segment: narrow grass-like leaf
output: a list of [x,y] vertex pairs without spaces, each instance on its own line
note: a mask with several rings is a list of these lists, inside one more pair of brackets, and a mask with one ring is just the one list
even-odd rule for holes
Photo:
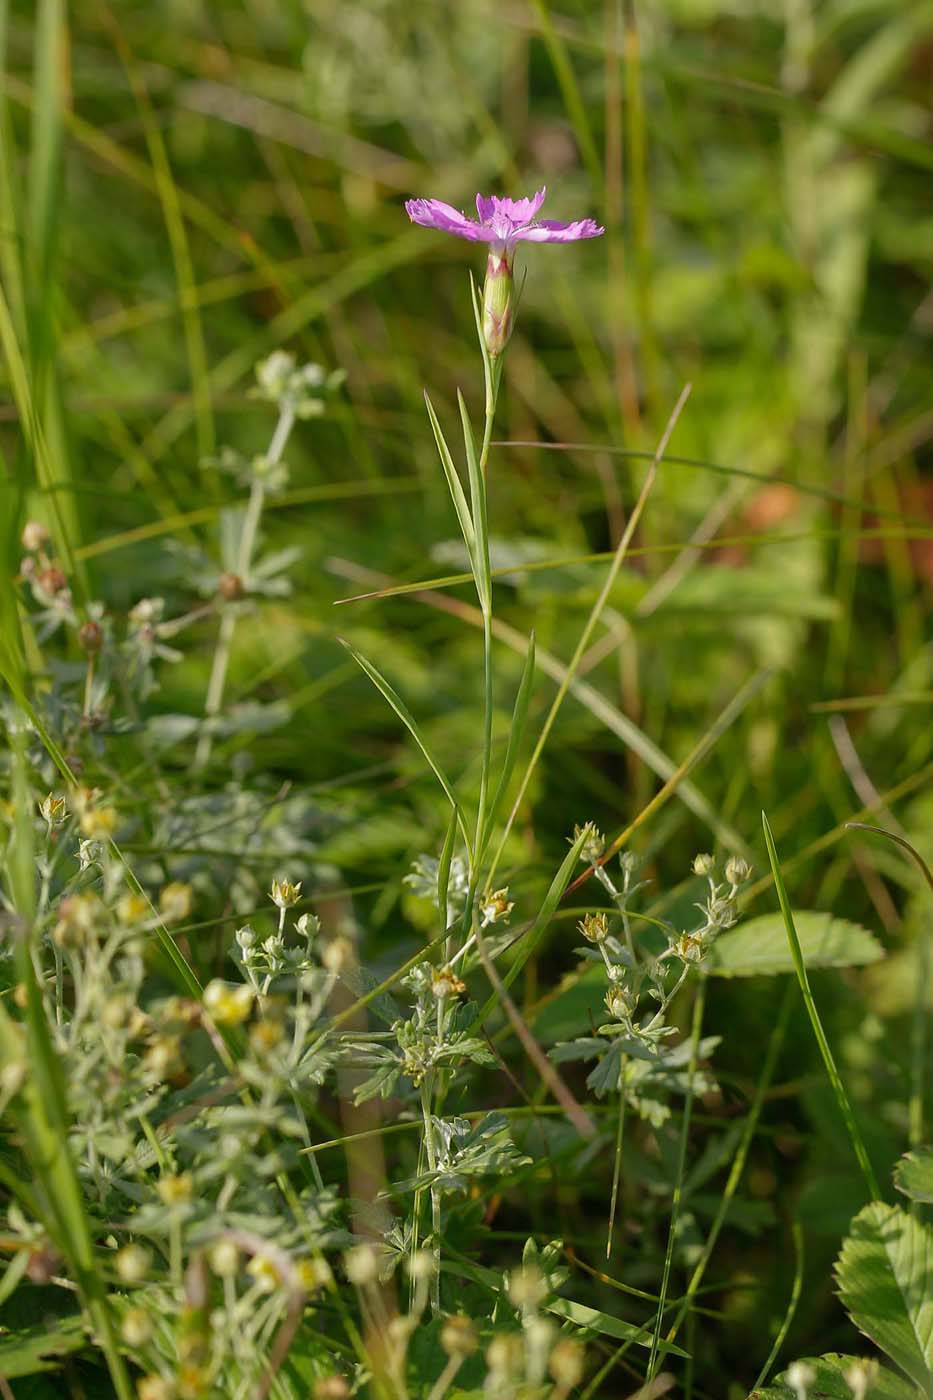
[[469,556],[475,579],[477,579],[476,556],[476,535],[474,525],[462,486],[437,416],[426,390],[424,398],[430,422],[449,489]]
[[477,860],[481,861],[514,768],[524,731],[535,672],[535,637],[533,632],[530,637],[524,665],[510,724],[506,752],[495,791],[491,800],[488,813],[484,849],[477,852]]
[[877,1201],[864,1208],[853,1221],[834,1269],[840,1297],[857,1327],[869,1337],[920,1386],[925,1396],[933,1396],[933,1230],[899,1208]]
[[821,1021],[811,990],[807,970],[782,874],[774,841],[767,815],[762,811],[763,829],[776,890],[802,995],[838,1106],[872,1199],[877,1201],[880,1195],[876,1177]]
[[491,607],[491,584],[485,478],[478,459],[475,441],[466,404],[462,393],[458,388],[457,395],[461,418],[471,495],[471,514],[475,532],[475,551],[476,585],[481,607],[486,611]]
[[437,898],[440,926],[440,937],[444,938],[447,932],[448,922],[448,898],[450,871],[456,834],[460,815],[458,806],[454,806],[439,860],[437,875]]
[[402,699],[381,672],[374,666],[345,639],[340,638],[341,643],[381,693],[409,731],[439,782],[454,809],[468,852],[472,855],[472,849],[467,831],[452,786],[443,769],[433,753],[417,722]]

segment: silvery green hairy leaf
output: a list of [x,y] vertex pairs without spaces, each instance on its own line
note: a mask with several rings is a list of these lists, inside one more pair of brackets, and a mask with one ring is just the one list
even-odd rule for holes
[[933,1146],[922,1146],[903,1156],[896,1165],[894,1173],[894,1183],[895,1187],[916,1202],[933,1203]]
[[[804,1358],[797,1364],[809,1366],[816,1375],[808,1393],[816,1400],[852,1400],[853,1393],[844,1376],[857,1364],[859,1359],[853,1356],[834,1353],[829,1353],[819,1357]],[[868,1391],[871,1400],[917,1400],[917,1391],[911,1384],[889,1369],[881,1367]],[[746,1400],[797,1400],[797,1392],[786,1382],[786,1371],[775,1378],[771,1385],[753,1391]]]
[[874,1201],[855,1217],[834,1269],[840,1297],[856,1326],[919,1384],[927,1396],[933,1395],[933,1229],[897,1207]]
[[[750,920],[719,935],[705,960],[705,965],[711,974],[724,977],[744,977],[793,973],[794,965],[783,920],[776,912]],[[794,910],[793,916],[806,966],[810,968],[859,966],[872,963],[884,957],[883,949],[870,932],[861,926],[826,912]]]

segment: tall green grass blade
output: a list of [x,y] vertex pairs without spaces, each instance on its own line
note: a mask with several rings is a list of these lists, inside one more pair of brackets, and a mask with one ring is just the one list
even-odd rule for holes
[[784,1317],[775,1338],[769,1354],[752,1389],[754,1393],[764,1385],[770,1372],[776,1361],[795,1317],[803,1287],[805,1254],[802,1228],[798,1220],[792,1220],[791,1225],[792,1237],[794,1246],[795,1268],[791,1291]]
[[663,1266],[657,1313],[653,1333],[647,1375],[649,1385],[654,1378],[662,1344],[661,1335],[673,1261],[673,1256],[684,1192],[687,1149],[695,1089],[695,1080],[706,1000],[707,979],[701,969],[695,997],[691,1026],[689,1063],[687,1073],[688,1079],[673,1187],[670,1222]]
[[771,828],[766,814],[762,812],[763,829],[777,895],[791,948],[800,989],[834,1094],[857,1160],[864,1176],[871,1198],[877,1201],[880,1196],[877,1180],[827,1038],[813,997],[808,974],[782,874]]
[[491,582],[485,478],[478,459],[475,442],[466,404],[462,392],[458,389],[457,394],[462,426],[471,495],[471,517],[475,533],[475,544],[474,559],[476,574],[476,586],[481,608],[486,612],[491,608]]
[[448,899],[451,864],[460,814],[459,808],[455,806],[452,811],[450,820],[438,864],[437,879],[437,899],[440,928],[439,934],[442,939],[446,936],[448,927]]
[[454,809],[469,854],[472,855],[472,847],[451,782],[436,758],[420,727],[404,702],[382,673],[345,639],[340,637],[341,643],[380,692],[405,726],[415,741]]
[[450,493],[453,502],[478,588],[476,531],[466,498],[443,432],[427,391],[424,391],[424,398],[429,418]]
[[0,73],[5,81],[0,86],[0,265],[1,281],[7,290],[12,316],[20,334],[24,333],[26,318],[26,301],[21,253],[23,234],[20,214],[22,197],[16,172],[15,146],[10,119],[5,80],[6,76],[10,9],[9,0],[0,0]]
[[535,672],[535,636],[532,631],[529,640],[527,653],[510,723],[506,752],[495,791],[489,805],[486,835],[483,849],[477,852],[477,861],[481,862],[494,824],[510,781],[524,734]]
[[112,31],[134,94],[145,137],[171,249],[182,315],[194,406],[199,456],[203,459],[213,453],[215,441],[209,367],[197,294],[197,283],[178,191],[165,143],[143,79],[115,19]]

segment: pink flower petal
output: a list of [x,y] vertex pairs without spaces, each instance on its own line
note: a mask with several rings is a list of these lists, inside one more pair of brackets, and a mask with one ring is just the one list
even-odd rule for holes
[[494,232],[469,219],[460,211],[442,201],[434,199],[413,199],[406,202],[406,210],[410,218],[414,223],[472,241],[494,241],[497,236]]
[[604,228],[597,225],[591,218],[565,224],[552,220],[543,220],[516,230],[512,236],[514,241],[529,241],[541,243],[561,243],[601,236],[604,232]]

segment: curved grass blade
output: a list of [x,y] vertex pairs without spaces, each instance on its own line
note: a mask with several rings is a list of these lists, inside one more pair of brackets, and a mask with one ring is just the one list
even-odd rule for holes
[[424,399],[438,451],[471,563],[475,579],[479,588],[476,559],[476,535],[473,521],[460,480],[438,419],[426,389]]
[[849,1100],[840,1076],[814,1000],[775,846],[767,815],[762,811],[763,829],[776,890],[788,937],[802,995],[839,1109],[872,1200],[880,1200],[878,1184]]
[[454,806],[438,865],[437,880],[437,898],[440,926],[440,938],[445,938],[448,926],[448,897],[450,870],[459,817],[459,808]]
[[462,426],[471,493],[472,519],[475,535],[474,563],[477,591],[482,609],[487,613],[491,605],[491,584],[485,479],[478,459],[475,441],[463,393],[458,389],[457,394]]
[[415,741],[447,796],[456,815],[468,852],[472,859],[472,848],[464,820],[450,782],[430,748],[417,722],[399,695],[378,669],[374,666],[344,638],[339,638],[341,643],[377,688],[401,720]]

